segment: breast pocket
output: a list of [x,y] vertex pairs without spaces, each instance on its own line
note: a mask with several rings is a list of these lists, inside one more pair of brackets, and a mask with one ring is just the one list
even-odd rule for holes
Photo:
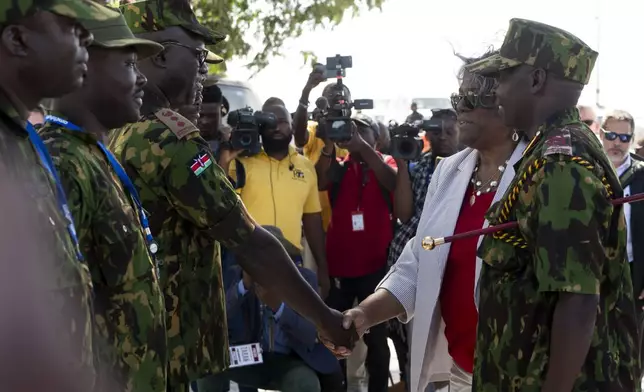
[[151,276],[153,268],[152,261],[148,255],[145,243],[136,214],[129,201],[115,196],[110,198],[111,202],[106,202],[99,220],[95,225],[95,235],[100,243],[101,255],[100,269],[106,285],[111,287],[123,285],[128,282]]

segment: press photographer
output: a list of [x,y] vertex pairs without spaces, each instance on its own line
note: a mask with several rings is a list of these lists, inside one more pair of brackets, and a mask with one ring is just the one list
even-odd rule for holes
[[[384,162],[382,155],[374,149],[380,130],[379,126],[367,116],[357,113],[351,123],[351,140],[338,144],[351,152],[344,160],[335,160],[335,142],[327,139],[322,155],[316,165],[319,181],[320,190],[328,190],[332,208],[331,222],[328,228],[326,246],[329,264],[329,273],[333,281],[327,303],[330,307],[342,311],[351,308],[355,300],[359,301],[371,294],[386,272],[388,248],[393,236],[392,198],[396,180],[395,163],[390,166]],[[387,342],[387,332],[384,324],[373,327],[364,337],[367,348],[366,368],[369,374],[369,391],[387,391],[390,354]]]
[[[323,297],[328,292],[329,284],[320,204],[317,187],[317,177],[313,164],[290,145],[293,134],[291,115],[283,105],[265,106],[263,111],[252,112],[250,108],[229,113],[228,122],[233,128],[228,146],[221,153],[219,164],[229,175],[246,207],[258,224],[276,226],[284,233],[285,238],[301,250],[301,238],[304,233],[318,268],[319,282]],[[258,143],[261,135],[262,144]]]

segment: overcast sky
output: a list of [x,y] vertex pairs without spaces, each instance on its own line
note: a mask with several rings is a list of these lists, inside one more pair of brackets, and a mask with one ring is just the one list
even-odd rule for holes
[[[275,58],[267,68],[249,82],[262,99],[272,96],[282,97],[293,110],[310,69],[302,64],[301,50],[312,50],[322,59],[336,54],[353,55],[353,68],[347,71],[346,84],[350,86],[353,98],[403,98],[448,96],[458,88],[455,76],[461,62],[452,55],[452,44],[458,52],[467,55],[481,54],[491,45],[499,46],[512,16],[533,19],[565,29],[575,34],[600,53],[591,83],[585,88],[581,103],[594,103],[598,75],[601,88],[600,103],[607,107],[625,109],[644,119],[644,52],[642,44],[644,40],[644,2],[635,0],[543,0],[539,2],[510,0],[489,0],[484,2],[473,0],[451,1],[419,0],[387,0],[382,10],[369,11],[354,19],[347,19],[334,30],[318,30],[288,42],[282,58]],[[243,67],[244,60],[229,62],[229,77],[246,81],[251,73]],[[598,15],[601,35],[598,40]]]

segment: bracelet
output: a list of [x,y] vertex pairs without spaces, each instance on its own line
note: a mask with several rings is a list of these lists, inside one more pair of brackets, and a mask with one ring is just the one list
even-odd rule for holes
[[302,107],[304,109],[308,109],[309,105],[309,102],[304,102],[300,100],[299,103],[299,107]]

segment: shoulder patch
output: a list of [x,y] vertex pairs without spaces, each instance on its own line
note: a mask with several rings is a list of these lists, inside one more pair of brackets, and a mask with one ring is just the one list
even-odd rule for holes
[[184,117],[178,113],[172,110],[168,109],[161,109],[153,114],[176,135],[178,139],[183,139],[188,135],[195,132],[199,132],[198,128],[194,124]]
[[552,130],[547,136],[544,145],[544,151],[543,156],[555,155],[559,154],[563,155],[572,156],[573,154],[573,150],[571,140],[571,134],[569,128],[561,128],[563,129]]

